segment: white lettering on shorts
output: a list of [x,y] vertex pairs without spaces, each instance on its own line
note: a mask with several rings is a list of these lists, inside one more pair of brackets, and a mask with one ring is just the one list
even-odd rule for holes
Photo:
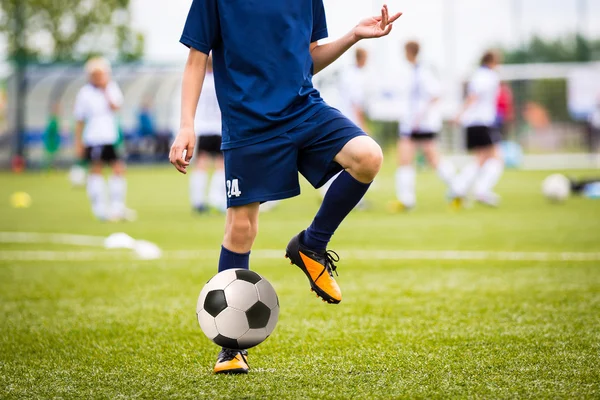
[[238,179],[234,179],[232,180],[228,180],[226,181],[227,189],[227,194],[228,198],[235,197],[239,197],[242,193],[239,187],[239,183]]

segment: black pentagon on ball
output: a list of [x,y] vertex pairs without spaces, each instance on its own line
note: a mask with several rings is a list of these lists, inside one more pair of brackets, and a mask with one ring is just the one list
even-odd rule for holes
[[257,283],[262,279],[260,275],[252,271],[248,270],[237,270],[236,272],[236,276],[238,280],[241,280],[246,281],[250,283],[255,284]]
[[214,290],[209,292],[206,296],[203,307],[211,317],[216,317],[222,311],[227,308],[227,304],[225,294],[223,290]]
[[249,327],[252,329],[257,329],[266,327],[270,318],[271,312],[269,307],[260,301],[256,303],[250,308],[246,312],[246,316],[248,320]]
[[219,334],[213,340],[213,342],[220,346],[230,349],[235,349],[233,350],[239,349],[239,345],[237,341],[237,340],[226,337]]

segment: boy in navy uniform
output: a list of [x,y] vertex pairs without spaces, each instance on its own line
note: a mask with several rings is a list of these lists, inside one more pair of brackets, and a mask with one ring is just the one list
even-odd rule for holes
[[[306,274],[312,289],[326,302],[334,304],[341,302],[341,292],[333,276],[337,259],[334,252],[327,251],[327,244],[338,226],[364,195],[381,167],[383,155],[378,144],[338,111],[326,104],[312,84],[312,77],[333,62],[361,39],[382,37],[390,33],[394,21],[400,17],[400,13],[390,16],[386,5],[379,16],[365,19],[339,40],[323,45],[317,43],[328,36],[323,0],[250,1],[246,0],[193,0],[181,40],[190,50],[183,77],[181,126],[170,153],[170,161],[180,172],[185,173],[192,157],[195,145],[194,117],[205,74],[208,54],[212,49],[216,90],[222,114],[222,149],[224,154],[227,203],[226,227],[219,263],[219,271],[231,268],[249,268],[250,251],[257,233],[260,203],[292,197],[300,193],[298,171],[317,189],[342,170],[326,195],[320,209],[309,227],[290,240],[285,255]],[[244,373],[248,371],[247,352],[223,348],[218,357],[214,373]]]

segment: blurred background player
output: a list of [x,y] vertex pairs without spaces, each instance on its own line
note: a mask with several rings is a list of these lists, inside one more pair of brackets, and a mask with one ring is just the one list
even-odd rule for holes
[[[86,160],[89,165],[87,184],[87,190],[94,215],[101,220],[130,220],[135,218],[135,212],[127,208],[125,204],[127,186],[125,178],[125,162],[117,155],[116,144],[119,140],[119,134],[118,123],[116,114],[123,102],[123,95],[117,83],[111,80],[111,68],[109,62],[102,58],[93,58],[88,61],[85,67],[88,77],[88,83],[80,89],[75,100],[74,115],[76,120],[75,135],[75,146],[78,157]],[[109,204],[106,200],[107,184],[102,174],[105,163],[112,168],[112,174],[108,179],[108,190]]]
[[492,51],[488,51],[483,56],[479,67],[468,84],[467,91],[467,96],[461,111],[456,119],[456,123],[461,123],[466,130],[466,146],[469,151],[474,153],[476,160],[466,165],[456,177],[452,185],[455,206],[459,206],[472,188],[475,200],[487,205],[494,206],[499,205],[499,196],[492,191],[503,173],[503,164],[497,145],[501,140],[501,136],[496,126],[498,96],[500,88],[500,77],[495,69],[499,63],[499,55]]
[[55,101],[52,105],[48,119],[48,121],[43,133],[44,155],[44,168],[49,169],[55,166],[54,164],[56,156],[60,147],[60,121],[61,107],[59,102]]
[[156,146],[156,127],[153,103],[152,97],[147,96],[142,102],[139,110],[137,114],[137,121],[138,125],[137,128],[138,136],[135,148],[139,158],[146,154],[155,152]]
[[500,134],[501,140],[505,141],[508,140],[508,136],[510,125],[514,120],[514,99],[513,92],[508,82],[502,82],[499,87],[499,91],[497,99],[497,104],[496,127]]
[[600,151],[600,95],[599,95],[594,105],[594,107],[588,118],[588,137],[587,139],[589,152],[592,154]]
[[570,185],[570,189],[571,193],[591,198],[598,199],[600,198],[600,176],[595,178],[577,179],[569,178]]
[[[339,102],[338,107],[340,112],[365,132],[368,132],[366,121],[365,81],[366,83],[365,69],[368,59],[368,52],[363,48],[357,48],[355,52],[355,64],[344,68],[341,72],[337,87],[339,95]],[[324,197],[333,182],[339,174],[330,179],[327,183],[322,186],[320,190],[321,196]],[[360,209],[364,208],[366,204],[363,198],[356,207]]]
[[343,114],[364,131],[367,132],[365,102],[365,69],[368,58],[368,54],[366,50],[362,48],[357,48],[355,54],[355,64],[346,68],[342,71],[338,85],[338,89],[340,97],[339,110]]
[[416,171],[414,165],[416,150],[421,149],[430,165],[435,169],[444,183],[450,185],[454,176],[455,170],[453,164],[446,160],[441,160],[435,140],[442,127],[442,117],[439,108],[441,89],[440,83],[431,70],[418,61],[420,46],[418,42],[410,41],[404,47],[406,58],[411,67],[409,80],[406,84],[408,91],[407,107],[400,129],[400,137],[398,141],[398,166],[395,177],[396,185],[397,202],[393,203],[393,211],[411,210],[416,204],[415,184],[416,178]]
[[[198,212],[207,212],[209,206],[214,208],[221,212],[226,212],[226,198],[224,168],[224,163],[221,151],[221,115],[217,98],[213,73],[212,57],[208,57],[206,72],[203,89],[200,96],[196,113],[195,124],[197,139],[195,170],[192,171],[190,178],[190,198],[192,206]],[[213,172],[208,191],[208,199],[205,195],[208,179],[209,168],[212,162]]]

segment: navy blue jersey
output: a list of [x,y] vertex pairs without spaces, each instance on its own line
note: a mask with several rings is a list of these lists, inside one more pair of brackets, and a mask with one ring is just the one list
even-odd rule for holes
[[326,106],[312,83],[313,63],[309,49],[310,43],[327,37],[326,19],[322,0],[194,0],[191,7],[181,39],[181,43],[207,54],[212,50],[217,95],[222,114],[223,150],[257,143],[284,133],[305,121]]

